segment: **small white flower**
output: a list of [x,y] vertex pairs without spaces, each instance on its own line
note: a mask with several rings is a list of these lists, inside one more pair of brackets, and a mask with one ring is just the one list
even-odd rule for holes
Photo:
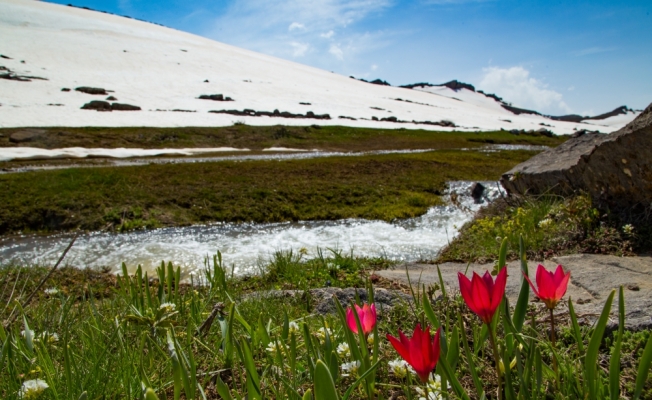
[[539,220],[538,226],[541,228],[545,228],[551,225],[552,225],[553,221],[549,218],[547,218],[540,221]]
[[35,336],[35,332],[33,330],[29,330],[28,328],[27,333],[25,330],[21,330],[21,335],[22,337],[26,337],[28,333],[33,339]]
[[336,350],[337,350],[337,354],[342,358],[347,358],[351,355],[350,350],[348,343],[344,342],[344,343],[339,344]]
[[627,224],[623,226],[622,229],[623,232],[628,235],[632,235],[634,231],[634,226],[631,225],[631,224]]
[[353,362],[344,363],[340,366],[343,372],[342,376],[353,376],[353,377],[357,376],[357,373],[360,366],[360,362],[358,361],[351,361]]
[[290,321],[288,326],[289,330],[289,333],[295,333],[295,334],[299,332],[299,326],[296,322],[292,321]]
[[268,344],[268,345],[266,349],[272,356],[273,358],[278,352],[282,352],[283,350],[282,344],[278,342],[274,341],[273,341]]
[[[434,374],[430,373],[427,385],[428,389],[428,397],[420,397],[419,400],[443,400],[441,393],[442,388],[441,383],[441,379],[439,375]],[[422,388],[417,386],[415,389],[420,396],[425,396],[425,392]],[[450,385],[448,387],[450,390]]]
[[166,302],[164,303],[163,303],[159,306],[159,310],[161,310],[168,313],[174,312],[176,310],[176,306],[174,303]]
[[56,288],[49,288],[44,290],[44,293],[51,296],[59,293],[59,290]]
[[326,335],[327,332],[330,338],[334,337],[333,336],[333,333],[331,329],[322,327],[315,333],[315,337],[316,335],[318,339],[323,340],[325,339]]
[[29,400],[38,398],[44,390],[50,387],[46,382],[40,379],[35,379],[33,380],[29,380],[24,382],[21,388],[18,393],[19,398],[24,399],[29,399]]
[[59,341],[59,337],[57,333],[51,333],[47,331],[45,331],[40,334],[39,334],[35,340],[39,341],[40,340],[46,343],[55,343]]
[[401,359],[394,359],[396,360],[389,361],[388,365],[392,373],[398,378],[406,378],[408,371],[413,372],[412,368],[405,360]]

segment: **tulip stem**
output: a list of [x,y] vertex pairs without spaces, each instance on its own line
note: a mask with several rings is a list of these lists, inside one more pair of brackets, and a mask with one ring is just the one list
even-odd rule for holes
[[500,369],[500,358],[496,341],[495,333],[490,324],[486,324],[489,330],[489,334],[490,340],[493,350],[495,361],[498,386],[498,399],[501,400],[503,399],[502,386],[502,379]]
[[557,361],[555,352],[556,350],[556,335],[555,330],[554,313],[552,307],[548,310],[550,311],[551,331],[551,336],[550,336],[553,352],[552,356],[553,362],[553,368],[557,378],[559,377]]

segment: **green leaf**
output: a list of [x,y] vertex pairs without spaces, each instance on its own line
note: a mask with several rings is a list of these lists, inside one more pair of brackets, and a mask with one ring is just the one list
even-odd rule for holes
[[25,342],[27,349],[31,352],[35,351],[34,350],[34,342],[33,344],[34,337],[34,333],[30,328],[27,321],[25,316],[23,314],[24,328],[24,334]]
[[444,298],[447,297],[446,287],[445,286],[444,282],[439,265],[437,265],[438,278],[442,292],[442,294]]
[[426,316],[432,325],[435,330],[441,326],[440,322],[433,310],[429,299],[424,286],[424,290],[422,292],[422,297],[423,309]]
[[312,400],[312,393],[310,389],[307,389],[302,398],[302,400]]
[[[524,276],[521,276],[522,283],[517,302],[515,307],[512,321],[514,326],[519,333],[521,332],[525,319],[529,300],[530,286]],[[524,245],[522,234],[519,238],[519,254],[521,270],[522,274],[528,275],[528,269]]]
[[639,399],[643,390],[649,373],[652,365],[652,334],[651,334],[645,347],[643,354],[640,358],[635,387],[633,399],[635,400]]
[[[87,400],[88,398],[87,392],[85,390],[84,393],[83,391],[78,399],[79,400]],[[154,396],[156,396],[152,398],[145,396],[145,400],[158,400],[158,399],[155,394]],[[151,390],[150,388],[149,390]]]
[[[476,369],[475,363],[473,359],[474,356],[471,351],[468,342],[466,335],[462,334],[461,336],[464,349],[467,360],[469,370],[471,374],[478,398],[484,395],[484,391]],[[461,314],[458,314],[458,322],[461,332],[465,332],[464,326]]]
[[315,391],[315,400],[340,400],[336,390],[335,384],[327,366],[320,360],[317,360],[315,367],[314,387]]
[[147,400],[159,400],[159,399],[155,392],[152,388],[147,388],[145,392],[144,399]]
[[620,368],[620,361],[622,341],[624,330],[624,320],[625,316],[624,299],[624,293],[623,286],[620,286],[619,293],[619,326],[617,335],[618,335],[614,348],[611,354],[609,373],[609,388],[610,398],[613,400],[619,400]]
[[453,370],[448,363],[445,357],[440,357],[438,364],[441,368],[444,374],[446,379],[450,382],[454,392],[456,393],[458,397],[462,398],[464,400],[470,400],[470,398],[456,377]]
[[615,294],[615,290],[612,290],[604,306],[603,310],[590,339],[586,354],[584,368],[586,385],[588,386],[589,398],[594,399],[598,398],[598,386],[600,383],[598,377],[597,362],[600,346],[609,316],[613,300]]
[[233,398],[230,393],[228,386],[224,383],[219,375],[217,375],[216,385],[216,389],[221,398],[225,400],[233,400]]
[[250,348],[247,342],[243,340],[244,341],[236,341],[236,348],[241,360],[245,367],[246,373],[246,382],[248,399],[255,400],[262,400],[262,393],[260,387],[260,380]]
[[457,326],[454,326],[449,345],[448,346],[449,352],[448,350],[447,358],[448,364],[451,366],[452,370],[455,370],[459,359],[459,352],[460,348],[459,343],[459,336]]
[[569,314],[571,319],[571,323],[573,331],[573,335],[576,341],[578,348],[578,356],[581,358],[584,353],[584,347],[582,338],[577,318],[571,298],[569,298],[568,306],[569,308]]

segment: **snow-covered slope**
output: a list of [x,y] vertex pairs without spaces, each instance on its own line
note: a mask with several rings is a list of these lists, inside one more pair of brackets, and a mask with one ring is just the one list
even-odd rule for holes
[[[444,87],[432,87],[427,91],[370,84],[329,72],[234,47],[197,36],[156,25],[104,13],[29,0],[0,0],[0,75],[6,75],[0,82],[0,127],[41,126],[222,126],[240,122],[253,125],[294,124],[299,125],[320,124],[396,128],[402,127],[447,130],[539,129],[543,126],[559,134],[571,133],[576,129],[589,129],[609,132],[619,128],[632,119],[619,116],[617,121],[592,121],[592,125],[555,121],[536,115],[516,115],[501,107],[498,102],[479,93],[463,89],[457,91]],[[92,100],[105,100],[109,95],[118,99],[110,101],[141,107],[140,111],[99,112],[80,108]],[[229,114],[208,112],[225,110],[279,112],[272,116],[252,116],[253,112]],[[105,95],[92,95],[74,90],[83,86],[107,89]],[[201,100],[199,95],[223,94],[234,101]],[[450,120],[456,126],[431,125]],[[315,119],[327,113],[330,119]]]

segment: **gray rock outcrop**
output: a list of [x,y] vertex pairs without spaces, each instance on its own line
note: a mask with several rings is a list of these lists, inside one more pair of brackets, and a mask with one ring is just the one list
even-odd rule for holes
[[545,151],[518,165],[502,176],[501,183],[509,194],[547,194],[568,195],[581,191],[588,193],[598,205],[619,209],[629,208],[638,205],[649,206],[652,201],[652,103],[633,121],[623,128],[611,134],[587,133],[572,138],[558,147]]
[[43,135],[46,131],[42,129],[27,129],[19,131],[10,134],[9,141],[13,143],[22,143],[29,142]]

